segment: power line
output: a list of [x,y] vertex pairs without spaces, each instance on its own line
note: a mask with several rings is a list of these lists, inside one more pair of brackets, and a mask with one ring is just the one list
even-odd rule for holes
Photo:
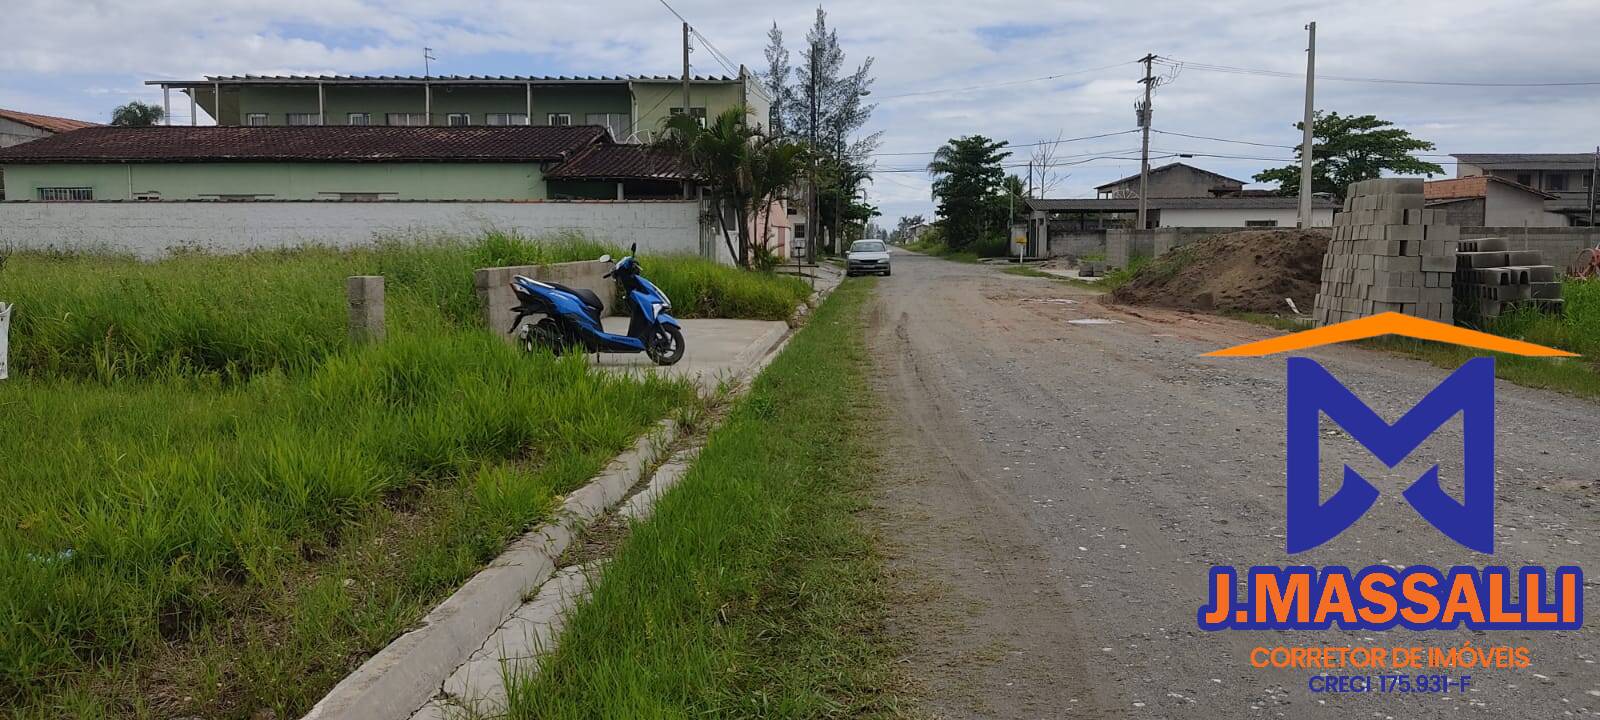
[[1266,147],[1293,149],[1297,149],[1299,145],[1287,145],[1264,143],[1242,140],[1229,139],[1167,131],[1152,128],[1151,132],[1166,135],[1171,135],[1189,138]]
[[[1440,81],[1328,75],[1314,75],[1315,79],[1344,82],[1430,86],[1471,87],[1559,87],[1600,86],[1600,81],[1507,82]],[[1301,79],[1305,78],[1303,73],[1298,73],[1193,62],[1167,57],[1157,61],[1184,68],[1218,73]]]
[[885,100],[928,95],[959,92],[1023,84],[1050,80],[1102,71],[1130,64],[1137,61],[1124,61],[1108,65],[1052,75],[1033,78],[951,88],[909,92],[889,95],[877,96],[877,100]]
[[[1059,143],[1072,142],[1110,137],[1139,132],[1138,128],[1129,130],[1105,133],[1080,137],[1041,141],[1032,143],[1007,144],[1005,148],[1021,148],[1055,144]],[[871,153],[870,156],[904,156],[927,155],[935,154],[937,150],[932,151],[900,152],[883,152]]]

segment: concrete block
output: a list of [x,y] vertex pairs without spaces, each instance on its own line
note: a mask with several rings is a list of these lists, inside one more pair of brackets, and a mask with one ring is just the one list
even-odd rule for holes
[[559,283],[575,289],[584,288],[594,291],[606,304],[606,315],[616,315],[620,309],[614,282],[602,276],[612,268],[611,263],[596,260],[541,265],[509,266],[479,269],[474,272],[473,281],[486,323],[492,331],[512,341],[515,337],[509,325],[514,317],[512,310],[517,304],[510,286],[511,279],[519,274],[533,279]]
[[1509,264],[1507,253],[1502,251],[1481,251],[1477,252],[1462,252],[1457,254],[1458,267],[1473,268],[1481,268],[1502,267]]
[[1424,238],[1424,227],[1419,225],[1390,225],[1385,227],[1385,239],[1389,241],[1403,241],[1420,243]]
[[1542,265],[1544,261],[1542,253],[1532,250],[1513,250],[1507,252],[1507,265],[1521,266]]
[[1420,289],[1415,287],[1374,286],[1371,299],[1378,302],[1397,303],[1418,302],[1420,297]]
[[1450,272],[1456,269],[1458,261],[1455,255],[1423,255],[1420,259],[1420,269],[1429,272]]
[[386,335],[385,318],[385,284],[383,276],[352,276],[347,278],[346,289],[348,309],[348,331],[351,341],[355,343],[381,342]]
[[1376,257],[1371,259],[1373,269],[1381,271],[1420,271],[1422,257],[1412,256]]
[[1562,297],[1562,282],[1535,282],[1529,285],[1531,297],[1541,299],[1557,299]]
[[1460,227],[1451,225],[1427,225],[1424,229],[1426,239],[1431,240],[1454,242],[1460,242]]

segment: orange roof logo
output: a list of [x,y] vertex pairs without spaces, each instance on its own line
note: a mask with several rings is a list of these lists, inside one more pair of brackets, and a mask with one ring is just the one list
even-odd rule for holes
[[1270,339],[1240,345],[1203,354],[1208,357],[1257,357],[1392,334],[1496,352],[1534,357],[1579,357],[1574,353],[1393,312],[1380,314]]

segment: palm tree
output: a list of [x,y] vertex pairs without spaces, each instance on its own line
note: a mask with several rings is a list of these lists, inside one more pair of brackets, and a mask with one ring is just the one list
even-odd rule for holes
[[134,100],[114,109],[111,120],[111,125],[127,127],[145,127],[157,125],[164,119],[165,113],[162,107]]
[[[703,127],[699,119],[685,114],[672,116],[663,123],[664,131],[658,144],[686,164],[708,187],[717,209],[718,222],[730,253],[741,266],[750,267],[751,228],[750,218],[758,208],[764,212],[775,199],[796,181],[804,164],[804,148],[784,139],[768,136],[744,122],[748,111],[742,105],[724,110]],[[740,238],[739,246],[734,248],[725,216],[729,210],[735,214]]]

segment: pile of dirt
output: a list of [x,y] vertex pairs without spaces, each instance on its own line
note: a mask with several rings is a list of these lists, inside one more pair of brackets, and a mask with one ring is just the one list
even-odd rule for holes
[[1319,285],[1323,259],[1330,238],[1326,231],[1279,230],[1243,231],[1210,236],[1175,249],[1150,261],[1111,295],[1116,302],[1202,310],[1280,313],[1289,311],[1284,299],[1291,298],[1301,313],[1310,314]]

